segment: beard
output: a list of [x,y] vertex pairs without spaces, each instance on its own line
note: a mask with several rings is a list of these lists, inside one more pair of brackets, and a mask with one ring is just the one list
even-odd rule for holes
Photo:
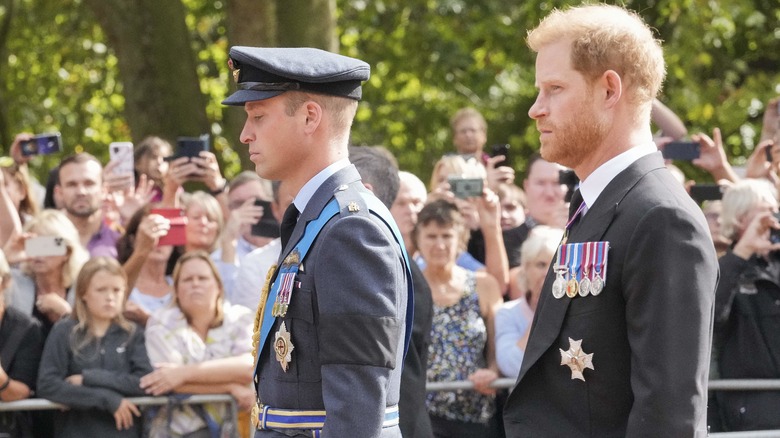
[[582,101],[577,111],[573,112],[579,115],[564,126],[550,125],[555,137],[542,144],[540,151],[541,157],[548,161],[554,162],[573,169],[586,160],[588,155],[596,150],[606,137],[609,128],[607,123],[591,106]]
[[90,217],[94,214],[99,210],[99,206],[94,205],[88,202],[86,203],[82,203],[79,205],[75,205],[72,203],[69,205],[65,205],[65,209],[67,213],[75,217],[86,218]]

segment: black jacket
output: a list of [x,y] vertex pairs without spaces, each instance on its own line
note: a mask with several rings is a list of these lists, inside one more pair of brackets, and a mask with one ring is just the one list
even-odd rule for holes
[[[146,395],[140,387],[140,377],[152,371],[145,346],[143,330],[138,327],[130,334],[116,324],[112,324],[104,336],[83,348],[75,355],[72,349],[71,333],[78,322],[67,317],[55,324],[46,341],[38,377],[38,396],[67,405],[72,409],[57,412],[55,416],[55,437],[137,437],[141,435],[140,418],[135,419],[133,427],[129,430],[117,431],[113,414],[119,406],[123,398]],[[77,386],[66,382],[65,377],[78,374],[83,375],[83,385]]]
[[[728,251],[719,261],[722,276],[716,295],[715,341],[718,349],[718,361],[721,377],[725,379],[780,379],[780,254],[772,253],[767,259],[756,257],[745,260]],[[780,428],[780,418],[777,414],[777,408],[780,404],[780,391],[720,391],[716,393],[722,422],[726,430],[756,430]]]

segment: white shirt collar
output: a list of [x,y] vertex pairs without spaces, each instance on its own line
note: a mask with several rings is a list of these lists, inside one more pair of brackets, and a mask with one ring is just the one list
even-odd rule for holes
[[589,175],[587,179],[582,181],[579,187],[584,201],[589,208],[594,205],[597,199],[606,187],[617,175],[639,159],[658,151],[655,143],[651,142],[639,146],[633,147],[609,160],[601,165]]
[[344,158],[331,164],[322,170],[312,178],[304,185],[296,196],[293,202],[298,210],[301,214],[319,187],[331,176],[340,170],[350,165],[348,158]]

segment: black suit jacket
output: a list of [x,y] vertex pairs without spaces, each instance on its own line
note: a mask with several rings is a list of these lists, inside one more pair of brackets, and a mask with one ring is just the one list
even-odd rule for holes
[[[620,436],[687,437],[706,435],[706,409],[708,370],[712,330],[714,294],[718,276],[717,259],[703,214],[664,166],[659,152],[639,159],[613,179],[585,215],[572,228],[568,242],[608,241],[610,245],[607,276],[604,289],[599,296],[554,299],[551,292],[553,273],[548,271],[517,383],[508,399],[504,415],[507,437],[569,436],[614,437]],[[569,339],[581,340],[584,353],[593,353],[594,370],[585,369],[583,381],[572,379],[570,367],[561,365],[560,349],[569,349]]]

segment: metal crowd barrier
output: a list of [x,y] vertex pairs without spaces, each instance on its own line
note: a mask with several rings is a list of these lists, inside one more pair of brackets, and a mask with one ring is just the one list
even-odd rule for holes
[[[780,390],[780,380],[760,379],[724,379],[722,380],[711,380],[708,385],[708,391],[776,390]],[[780,430],[763,430],[761,431],[727,432],[710,433],[708,437],[715,438],[780,438]],[[430,392],[473,389],[474,385],[469,381],[455,381],[451,382],[428,382],[425,389]],[[517,380],[513,378],[500,378],[491,383],[490,387],[498,389],[512,388]]]

